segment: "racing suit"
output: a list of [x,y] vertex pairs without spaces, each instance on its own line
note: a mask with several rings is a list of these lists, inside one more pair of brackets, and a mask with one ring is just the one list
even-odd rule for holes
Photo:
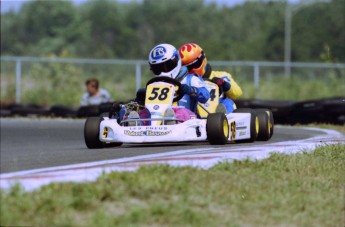
[[188,74],[187,69],[186,67],[182,67],[180,72],[176,78],[177,80],[181,82],[181,84],[186,84],[194,89],[195,91],[192,95],[186,94],[183,97],[178,103],[179,106],[183,106],[188,109],[196,113],[196,110],[197,102],[204,103],[206,103],[210,96],[210,95],[203,80],[196,74]]
[[232,77],[230,73],[223,71],[214,71],[212,70],[209,77],[210,80],[218,85],[222,92],[222,95],[220,96],[219,103],[223,103],[227,110],[227,114],[233,112],[236,107],[236,106],[233,100],[235,100],[241,96],[242,95],[242,91],[240,87],[235,81]]
[[[180,88],[181,90],[183,85],[184,84],[188,85],[191,92],[190,94],[186,94],[177,102],[178,106],[173,106],[172,109],[175,113],[175,117],[185,121],[197,116],[197,104],[198,102],[202,103],[206,103],[210,96],[209,92],[206,87],[204,82],[201,77],[196,74],[188,74],[188,71],[186,67],[182,66],[180,71],[176,78],[182,85]],[[150,118],[150,114],[148,110],[144,109],[139,114],[141,119]]]

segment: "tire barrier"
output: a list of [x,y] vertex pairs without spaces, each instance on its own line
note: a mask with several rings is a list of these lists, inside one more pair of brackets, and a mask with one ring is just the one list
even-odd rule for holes
[[337,97],[335,98],[324,100],[323,116],[326,118],[327,122],[327,123],[338,124],[345,124],[345,97]]
[[59,105],[55,105],[51,107],[49,111],[51,116],[60,117],[74,118],[77,117],[77,110],[74,108],[72,108],[67,106]]
[[340,124],[341,125],[345,124],[345,97],[335,97],[329,98],[303,101],[299,102],[293,101],[286,101],[264,100],[240,100],[236,102],[238,108],[252,108],[256,109],[261,108],[266,108],[271,110],[273,114],[274,118],[274,122],[277,124],[292,124],[290,125],[299,124],[322,123]]
[[[335,97],[331,98],[304,101],[298,102],[294,101],[262,100],[252,100],[248,99],[244,100],[237,100],[236,104],[238,108],[249,108],[258,109],[263,108],[270,109],[273,114],[275,124],[301,124],[318,123],[345,124],[345,97]],[[77,109],[61,105],[55,105],[48,108],[36,105],[22,105],[12,104],[5,106],[1,106],[0,111],[0,117],[23,116],[51,116],[75,118],[73,117],[83,118],[93,116],[98,116],[103,113],[108,112],[118,112],[120,109],[120,105],[125,102],[105,103],[97,106],[84,106]],[[142,93],[138,94],[140,101],[142,98]]]
[[118,112],[120,109],[120,104],[122,104],[125,102],[119,101],[117,102],[107,103],[103,103],[99,105],[83,106],[78,109],[77,113],[77,117],[80,118],[81,118],[96,116],[94,117],[99,116],[103,113],[110,112],[114,112],[112,111]]
[[248,108],[260,109],[262,108],[269,109],[273,112],[274,122],[277,124],[289,124],[289,115],[293,108],[296,102],[294,101],[287,101],[267,100],[240,100],[236,102],[237,107],[240,108]]
[[32,105],[18,105],[12,106],[10,110],[11,114],[11,116],[25,116],[23,117],[30,116],[48,116],[49,114],[49,110],[44,107],[38,105],[34,105],[34,104]]
[[320,123],[345,124],[345,97],[334,97],[336,98],[322,99],[305,101],[297,103],[294,105],[289,117],[289,124],[298,124]]
[[99,114],[99,106],[97,105],[93,105],[89,106],[83,106],[78,109],[77,113],[77,117],[80,118],[90,117],[95,116],[93,117],[99,116],[100,112]]

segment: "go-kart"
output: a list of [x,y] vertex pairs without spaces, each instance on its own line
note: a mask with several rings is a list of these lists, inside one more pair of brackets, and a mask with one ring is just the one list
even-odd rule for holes
[[[248,141],[252,142],[256,140],[259,133],[260,122],[257,114],[254,110],[248,109],[240,109],[233,113],[227,115],[216,108],[214,114],[206,109],[207,116],[201,115],[185,121],[174,117],[168,117],[164,116],[167,109],[172,107],[183,97],[183,93],[179,92],[181,83],[169,77],[156,77],[147,82],[146,88],[145,103],[143,107],[147,109],[151,114],[151,118],[139,119],[127,118],[118,120],[110,116],[91,117],[87,118],[84,128],[84,137],[87,148],[102,148],[109,144],[112,146],[120,146],[124,143],[148,143],[171,142],[200,141],[207,141],[211,144],[217,144],[221,145],[233,141]],[[149,125],[143,125],[143,122],[149,122]],[[171,125],[166,122],[177,122]]]

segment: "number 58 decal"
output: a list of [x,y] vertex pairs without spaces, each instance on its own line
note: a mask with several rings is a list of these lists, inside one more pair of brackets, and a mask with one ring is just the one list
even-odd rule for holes
[[173,98],[174,87],[170,85],[160,84],[151,84],[147,86],[146,97],[145,103],[148,104],[154,104],[159,105],[164,104],[168,104],[172,102]]
[[158,100],[163,101],[168,97],[168,94],[170,90],[170,88],[166,87],[162,89],[161,89],[158,87],[154,87],[151,92],[151,96],[148,99],[152,101],[155,100],[158,96]]

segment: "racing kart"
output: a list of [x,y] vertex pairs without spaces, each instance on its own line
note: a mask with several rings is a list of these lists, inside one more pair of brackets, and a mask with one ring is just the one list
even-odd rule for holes
[[[226,115],[218,102],[219,97],[217,86],[213,87],[209,84],[209,90],[215,89],[214,98],[210,99],[210,103],[200,105],[199,116],[191,117],[191,119],[184,121],[178,118],[165,116],[166,109],[173,107],[182,98],[184,94],[180,92],[181,83],[176,80],[169,77],[156,77],[147,82],[145,96],[145,102],[142,108],[146,108],[150,113],[152,117],[143,119],[137,118],[133,118],[117,119],[110,115],[97,117],[91,117],[87,118],[84,126],[84,137],[86,145],[89,149],[98,148],[102,148],[109,144],[112,146],[120,146],[124,143],[149,143],[172,142],[201,141],[207,141],[211,144],[218,145],[226,144],[228,142],[242,141],[253,142],[258,138],[262,140],[267,140],[273,135],[273,127],[270,123],[271,112],[267,110],[256,111],[252,109],[238,109],[232,113]],[[131,102],[124,106],[133,110],[133,106],[140,107],[140,104]],[[166,124],[173,121],[177,123],[173,124]],[[143,122],[148,122],[148,125],[144,125]]]

